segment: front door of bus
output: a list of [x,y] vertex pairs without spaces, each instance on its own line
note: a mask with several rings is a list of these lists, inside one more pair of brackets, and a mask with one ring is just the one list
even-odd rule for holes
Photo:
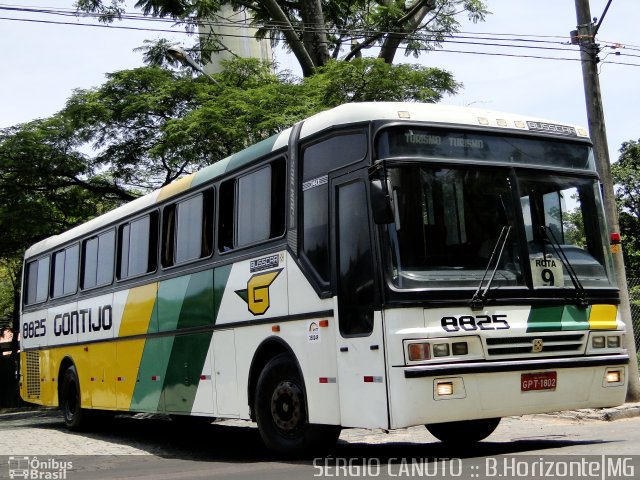
[[378,294],[376,285],[375,260],[367,192],[368,184],[363,175],[356,172],[331,179],[333,223],[332,247],[334,263],[333,274],[333,285],[335,285],[339,330],[337,334],[337,353],[338,381],[342,425],[347,427],[388,428],[387,394],[384,355],[382,316],[380,310],[376,308]]

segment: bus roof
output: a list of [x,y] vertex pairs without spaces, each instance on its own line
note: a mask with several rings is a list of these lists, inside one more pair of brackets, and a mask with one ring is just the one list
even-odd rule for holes
[[[319,113],[304,120],[300,133],[300,138],[304,139],[331,127],[362,123],[378,120],[399,120],[463,125],[510,130],[531,131],[567,136],[560,129],[573,129],[575,136],[585,138],[588,134],[584,128],[574,125],[558,124],[547,120],[521,115],[482,109],[438,104],[432,104],[400,102],[367,102],[345,104]],[[287,146],[292,129],[288,128],[280,133],[247,148],[185,177],[60,234],[45,239],[31,246],[24,254],[27,259],[100,229],[186,190],[222,176],[272,152]]]

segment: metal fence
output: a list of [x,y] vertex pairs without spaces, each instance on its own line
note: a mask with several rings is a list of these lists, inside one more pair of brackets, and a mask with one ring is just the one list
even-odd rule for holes
[[[640,350],[640,278],[634,278],[627,278],[628,288],[629,289],[630,305],[633,327],[633,332],[635,340],[636,350]],[[638,362],[640,366],[640,352],[638,355]]]

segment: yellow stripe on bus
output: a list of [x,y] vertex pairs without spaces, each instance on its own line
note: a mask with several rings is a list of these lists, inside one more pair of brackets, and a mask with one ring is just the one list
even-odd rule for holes
[[[117,410],[129,410],[134,389],[136,385],[139,367],[145,344],[145,338],[139,338],[130,340],[118,340],[117,345],[117,357],[116,398]],[[156,301],[158,287],[157,283],[130,289],[124,310],[119,333],[120,338],[134,335],[147,334]]]
[[129,291],[124,309],[118,336],[122,338],[128,336],[146,334],[148,330],[156,300],[158,288],[158,283],[154,283],[134,288]]
[[188,189],[191,185],[191,183],[195,174],[190,174],[161,188],[161,189],[157,198],[156,201],[159,202]]
[[616,319],[617,315],[617,306],[613,305],[600,305],[596,304],[591,306],[591,309],[589,317],[589,329],[595,330],[606,329],[616,329],[617,325]]

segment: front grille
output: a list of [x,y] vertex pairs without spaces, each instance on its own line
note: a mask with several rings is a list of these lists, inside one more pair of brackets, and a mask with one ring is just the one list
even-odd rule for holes
[[26,374],[27,396],[30,398],[40,398],[40,385],[41,381],[40,376],[39,353],[38,351],[30,351],[26,353]]
[[[551,354],[556,355],[565,353],[575,355],[583,353],[586,346],[587,335],[583,333],[577,334],[559,334],[555,335],[547,333],[543,334],[531,334],[526,336],[494,338],[489,338],[485,339],[487,353],[489,357],[523,356],[547,356],[544,354]],[[538,349],[533,349],[535,345]]]

